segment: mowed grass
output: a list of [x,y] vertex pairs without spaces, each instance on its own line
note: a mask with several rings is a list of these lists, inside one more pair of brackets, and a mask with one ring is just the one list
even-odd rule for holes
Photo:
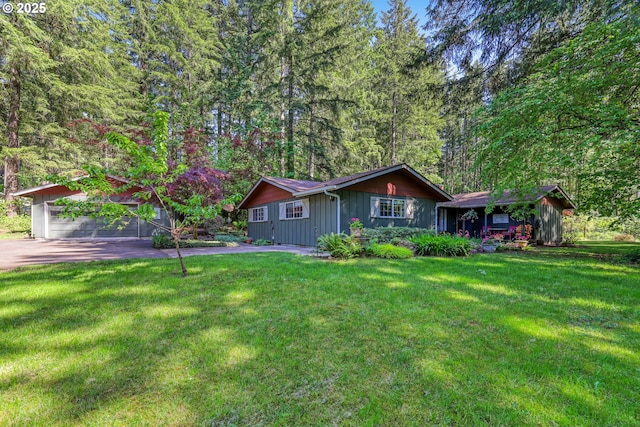
[[0,425],[154,425],[249,426],[355,425],[360,426],[451,425],[636,426],[640,424],[640,268],[628,265],[609,263],[583,257],[558,256],[541,254],[520,253],[485,254],[466,258],[416,258],[398,261],[363,259],[335,262],[281,253],[191,257],[186,260],[191,276],[181,278],[176,260],[138,260],[41,266],[0,274]]

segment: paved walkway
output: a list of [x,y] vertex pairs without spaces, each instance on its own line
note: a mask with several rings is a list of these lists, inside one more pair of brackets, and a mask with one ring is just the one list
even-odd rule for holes
[[[18,240],[0,240],[0,272],[26,265],[41,264],[134,258],[176,258],[177,254],[174,249],[157,250],[152,247],[150,239],[75,239],[55,240],[33,239],[22,239]],[[258,246],[241,244],[237,247],[207,248],[187,248],[180,250],[183,256],[205,255],[276,251],[294,253],[304,255],[315,255],[315,248],[302,247],[286,245],[270,246]]]

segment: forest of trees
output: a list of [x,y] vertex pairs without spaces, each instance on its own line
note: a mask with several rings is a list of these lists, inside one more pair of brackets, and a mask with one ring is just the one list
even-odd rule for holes
[[405,0],[390,0],[386,11],[377,16],[368,0],[155,0],[63,0],[46,3],[46,13],[0,15],[0,155],[4,197],[9,202],[17,189],[42,184],[50,174],[75,175],[88,163],[126,171],[127,160],[87,130],[97,124],[131,135],[145,135],[151,115],[159,110],[169,113],[170,154],[180,156],[181,138],[193,129],[205,134],[213,164],[235,178],[233,192],[245,193],[260,174],[322,180],[404,161],[452,194],[483,189],[523,188],[559,182],[585,212],[596,211],[606,215],[639,216],[640,169],[640,12],[635,0],[568,0],[561,2],[474,0],[433,0],[425,10],[409,10]]

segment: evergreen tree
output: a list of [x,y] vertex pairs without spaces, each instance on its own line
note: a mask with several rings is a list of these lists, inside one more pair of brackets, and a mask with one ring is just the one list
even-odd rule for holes
[[79,118],[96,118],[114,124],[120,124],[136,116],[136,100],[128,79],[131,70],[117,41],[118,29],[112,25],[112,18],[120,12],[118,3],[111,1],[74,1],[47,3],[45,13],[0,15],[0,64],[2,100],[0,118],[4,137],[0,142],[4,161],[5,197],[9,202],[12,198],[11,193],[17,191],[20,186],[37,184],[46,174],[75,168],[82,159],[82,148],[68,143],[66,123]]
[[[443,105],[443,116],[445,123],[439,134],[443,142],[442,149],[442,157],[439,163],[439,171],[446,190],[452,194],[484,190],[480,181],[480,175],[483,165],[477,162],[478,154],[483,142],[474,130],[477,120],[475,111],[482,106],[482,98],[484,91],[484,87],[479,79],[468,79],[462,78],[456,85],[445,85]],[[465,75],[474,75],[481,71],[481,64],[474,64],[471,68],[465,71]]]
[[419,34],[417,19],[406,5],[406,0],[389,0],[390,9],[382,14],[381,20],[383,25],[381,37],[375,42],[380,54],[375,58],[379,61],[376,65],[379,75],[377,83],[378,100],[377,104],[380,114],[377,128],[379,141],[387,150],[383,162],[387,164],[410,162],[420,171],[435,176],[437,172],[435,166],[440,156],[438,130],[442,124],[439,115],[440,101],[435,95],[442,83],[442,74],[436,69],[422,65],[414,66],[417,57],[425,49],[425,39]]

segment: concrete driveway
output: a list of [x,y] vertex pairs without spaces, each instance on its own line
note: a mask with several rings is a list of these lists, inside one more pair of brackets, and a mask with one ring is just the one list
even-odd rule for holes
[[[0,272],[26,265],[41,264],[134,258],[173,258],[177,257],[174,249],[157,250],[152,247],[150,239],[105,239],[101,240],[87,239],[45,240],[41,239],[22,239],[18,240],[0,240]],[[209,248],[190,248],[181,250],[182,256],[206,255],[272,251],[289,252],[304,255],[316,254],[314,248],[310,248],[286,245],[270,246],[257,246],[242,244],[237,247]]]

